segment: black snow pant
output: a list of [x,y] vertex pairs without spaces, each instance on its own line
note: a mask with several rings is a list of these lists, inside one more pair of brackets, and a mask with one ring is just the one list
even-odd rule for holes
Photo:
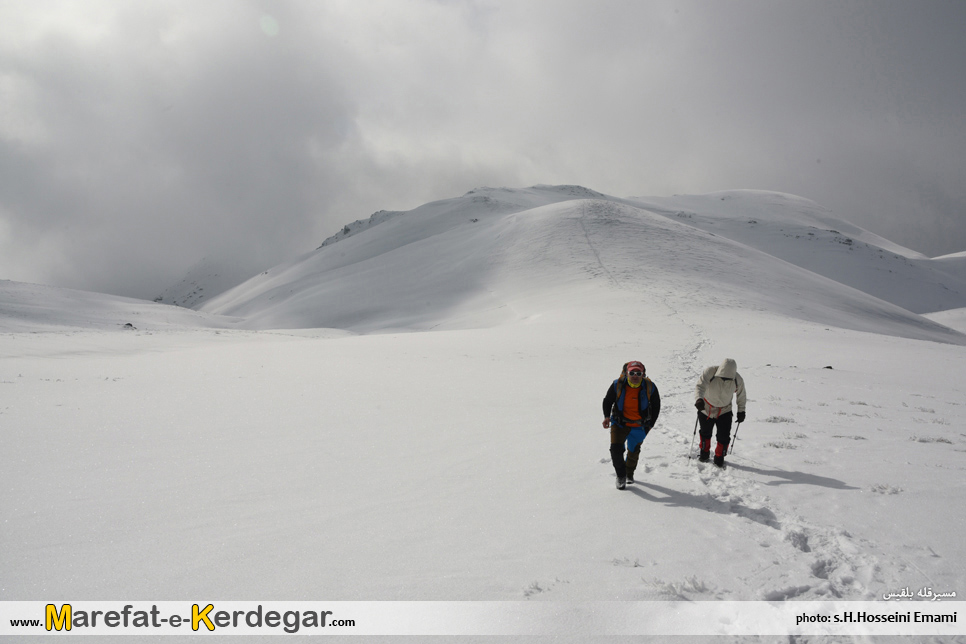
[[722,456],[727,452],[727,448],[730,442],[733,413],[729,411],[715,418],[710,418],[698,411],[698,414],[700,426],[699,435],[701,439],[700,448],[702,452],[710,451],[710,441],[715,425],[717,428],[717,435],[716,433],[717,445],[715,451],[716,456]]

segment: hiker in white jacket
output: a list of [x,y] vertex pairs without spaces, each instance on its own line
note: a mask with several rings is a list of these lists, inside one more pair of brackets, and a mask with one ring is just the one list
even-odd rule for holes
[[724,467],[724,457],[727,453],[731,435],[732,417],[732,399],[736,397],[737,407],[737,422],[741,423],[745,420],[746,392],[743,379],[737,371],[737,365],[735,359],[727,358],[720,365],[705,368],[696,386],[696,395],[695,406],[698,411],[698,418],[700,425],[700,450],[699,461],[706,462],[710,459],[710,447],[712,431],[717,426],[717,441],[714,459],[714,464],[720,467]]

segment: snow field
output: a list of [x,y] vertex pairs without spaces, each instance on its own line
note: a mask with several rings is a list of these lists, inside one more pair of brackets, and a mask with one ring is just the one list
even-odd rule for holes
[[[386,219],[213,298],[202,313],[5,282],[0,335],[0,484],[3,515],[0,598],[308,600],[874,600],[908,586],[961,592],[966,585],[964,526],[966,428],[963,424],[965,338],[955,331],[956,310],[920,316],[761,250],[719,220],[715,234],[670,215],[571,186],[520,191],[483,190]],[[615,491],[600,401],[624,361],[641,359],[662,394],[662,416],[645,442],[635,485]],[[724,471],[688,458],[695,422],[692,388],[702,368],[734,357],[749,389],[748,415]]]
[[[694,424],[690,391],[699,365],[716,362],[720,352],[704,327],[687,343],[688,326],[667,323],[648,351],[627,340],[633,322],[612,337],[606,331],[614,321],[585,311],[561,311],[526,322],[481,330],[316,338],[267,332],[126,335],[127,346],[113,350],[111,334],[81,333],[86,352],[69,354],[63,338],[2,336],[5,354],[3,425],[11,446],[4,459],[8,554],[5,596],[177,597],[185,595],[277,599],[751,599],[874,598],[898,584],[958,588],[963,582],[962,517],[948,509],[962,504],[963,436],[952,420],[961,409],[955,383],[937,375],[961,360],[962,348],[817,327],[753,325],[753,318],[733,317],[754,332],[730,344],[750,389],[749,420],[741,426],[729,469],[722,471],[686,458]],[[660,424],[645,442],[637,485],[616,492],[598,406],[608,383],[629,357],[642,357],[665,402]],[[818,361],[811,341],[789,337],[823,334],[826,353]]]

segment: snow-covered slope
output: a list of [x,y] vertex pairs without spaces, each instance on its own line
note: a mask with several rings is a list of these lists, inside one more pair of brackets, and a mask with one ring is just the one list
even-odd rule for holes
[[[669,217],[645,208],[643,203],[618,199],[575,186],[539,186],[524,190],[480,189],[458,198],[436,202],[399,215],[269,271],[209,301],[201,310],[216,314],[243,317],[250,328],[333,327],[362,332],[375,331],[484,326],[529,315],[535,298],[558,296],[563,302],[574,288],[608,294],[612,301],[634,298],[624,306],[646,312],[648,300],[674,300],[701,306],[748,308],[851,329],[959,343],[966,338],[909,311],[794,264],[785,258],[811,242],[787,238],[779,229],[772,253],[703,229],[711,216]],[[777,208],[783,218],[795,218],[799,230],[817,223],[812,212],[798,212],[807,202],[769,193],[741,194],[745,221]],[[903,274],[902,286],[916,294],[930,289],[940,275],[947,302],[955,306],[961,284],[948,274],[911,268]],[[859,274],[878,257],[864,257],[846,264],[840,273]],[[821,232],[821,247],[844,246],[832,239],[839,233]],[[875,267],[865,273],[889,284],[893,276]],[[730,220],[723,220],[729,233],[736,228]],[[703,201],[720,202],[722,197],[703,197]],[[843,249],[844,255],[863,252]]]
[[361,220],[357,220],[344,226],[340,231],[323,241],[319,248],[335,243],[341,240],[364,231],[373,226],[384,222],[398,215],[403,213],[403,211],[390,211],[382,210],[376,212],[367,219]]
[[238,262],[230,260],[217,260],[210,258],[204,258],[189,269],[185,276],[178,282],[165,289],[163,293],[154,299],[155,302],[174,305],[187,308],[197,309],[209,299],[237,285],[242,280],[238,278],[240,266]]
[[[335,336],[323,331],[0,334],[0,491],[3,532],[1,600],[70,597],[79,601],[237,599],[256,601],[419,600],[544,601],[653,600],[876,600],[907,587],[960,592],[966,583],[965,500],[962,364],[966,347],[839,329],[751,308],[738,310],[717,296],[695,304],[688,295],[648,290],[597,264],[603,278],[634,286],[619,293],[575,278],[570,290],[543,291],[536,282],[513,319],[482,328]],[[662,416],[644,444],[636,483],[623,492],[614,489],[608,432],[601,427],[601,398],[623,362],[641,359],[662,394]],[[749,390],[748,413],[724,472],[693,459],[694,382],[703,367],[734,356]],[[531,258],[541,261],[555,240],[518,236]],[[556,279],[570,257],[559,250],[545,277]],[[603,229],[631,225],[584,220],[591,240]],[[528,215],[556,219],[561,204]]]
[[61,330],[65,328],[106,330],[119,329],[123,330],[140,329],[150,330],[164,328],[230,328],[236,325],[239,321],[174,306],[96,293],[11,281],[0,281],[0,332],[11,333]]
[[497,228],[511,214],[583,196],[600,196],[595,192],[575,186],[539,187],[519,190],[481,188],[461,197],[429,203],[411,211],[380,219],[377,224],[341,238],[291,262],[271,269],[208,302],[202,309],[214,313],[245,316],[254,328],[287,327],[333,327],[363,330],[398,328],[429,328],[449,317],[453,308],[467,306],[474,311],[505,308],[505,302],[493,296],[487,283],[505,263],[501,258],[514,241]]
[[938,323],[966,334],[966,308],[960,308],[926,314],[923,316]]
[[938,269],[947,273],[957,279],[966,281],[966,252],[961,252],[933,258],[931,261]]
[[966,260],[956,256],[932,259],[898,245],[830,214],[828,210],[811,201],[792,195],[774,192],[738,190],[704,195],[694,195],[660,198],[638,197],[631,201],[659,214],[754,248],[917,313],[931,312],[966,306]]

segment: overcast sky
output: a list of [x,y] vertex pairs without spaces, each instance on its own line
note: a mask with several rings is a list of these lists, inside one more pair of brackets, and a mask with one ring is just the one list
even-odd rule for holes
[[507,0],[155,0],[0,0],[0,277],[153,299],[202,258],[232,258],[242,278],[313,249],[347,223],[381,209],[403,210],[479,187],[574,183],[616,196],[668,195],[744,188],[776,190],[809,197],[862,227],[931,256],[966,249],[966,1]]

